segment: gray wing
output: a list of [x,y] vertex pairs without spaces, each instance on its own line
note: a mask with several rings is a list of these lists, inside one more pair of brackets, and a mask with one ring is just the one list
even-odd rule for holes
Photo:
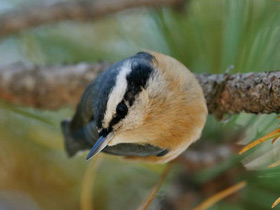
[[97,81],[92,81],[88,86],[85,91],[79,103],[75,113],[71,120],[65,120],[61,122],[61,125],[65,141],[65,147],[67,152],[70,157],[74,155],[79,151],[84,150],[91,148],[93,144],[98,140],[98,134],[95,123],[93,109],[94,111],[93,103],[93,99],[97,98],[99,93],[96,83]]

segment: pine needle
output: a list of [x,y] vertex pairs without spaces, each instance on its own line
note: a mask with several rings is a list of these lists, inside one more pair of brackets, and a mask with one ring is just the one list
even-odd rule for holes
[[237,184],[226,189],[220,192],[215,194],[203,202],[195,208],[192,210],[205,210],[211,207],[215,204],[223,199],[228,196],[240,190],[245,187],[247,183],[244,181],[242,181]]
[[280,160],[277,161],[273,163],[268,166],[269,168],[273,168],[279,166],[280,164]]
[[94,180],[97,167],[99,166],[103,159],[103,157],[99,155],[95,158],[91,159],[89,164],[84,175],[84,177],[82,181],[81,191],[80,202],[80,209],[83,210],[94,210],[93,202],[93,198],[92,193],[94,184]]
[[[242,154],[252,148],[259,144],[264,142],[272,138],[273,138],[271,143],[274,144],[280,136],[280,128],[279,128],[260,138],[248,145],[243,148],[239,153],[240,154]],[[277,161],[273,163],[268,166],[269,168],[273,168],[279,166],[280,164],[280,160]],[[273,203],[272,208],[273,208],[280,203],[280,197]],[[277,119],[280,119],[280,116],[277,116]]]
[[272,208],[273,208],[280,203],[280,197],[273,203]]
[[273,145],[279,137],[277,136],[273,138],[272,143]]
[[277,129],[266,135],[260,138],[248,145],[243,148],[239,153],[240,154],[242,154],[247,151],[259,144],[264,142],[274,137],[274,138],[277,137],[277,139],[280,135],[280,128]]
[[162,173],[158,182],[157,183],[150,192],[149,194],[139,207],[137,210],[147,210],[150,204],[151,204],[159,190],[171,170],[172,166],[173,166],[175,161],[173,161],[169,163],[168,164]]

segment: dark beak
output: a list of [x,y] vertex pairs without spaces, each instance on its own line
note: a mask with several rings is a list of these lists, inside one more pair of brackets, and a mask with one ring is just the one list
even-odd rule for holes
[[106,131],[106,135],[101,135],[97,141],[93,146],[86,158],[86,160],[88,160],[104,149],[108,144],[112,138],[112,136],[109,132],[109,135]]

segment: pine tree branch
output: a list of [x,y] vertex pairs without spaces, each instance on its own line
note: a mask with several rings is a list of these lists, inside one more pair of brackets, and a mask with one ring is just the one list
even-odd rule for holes
[[[56,109],[67,106],[75,107],[88,83],[93,79],[101,72],[110,66],[110,62],[89,63],[82,63],[75,65],[39,67],[32,65],[28,66],[20,64],[13,65],[0,70],[0,99],[16,104],[24,106],[29,106],[44,109]],[[258,73],[236,74],[231,75],[227,74],[212,75],[202,74],[197,74],[196,76],[200,83],[203,89],[207,103],[208,109],[210,114],[214,114],[218,119],[222,118],[224,114],[234,114],[243,112],[259,114],[280,113],[280,71],[274,72]]]
[[196,75],[203,89],[209,112],[215,115],[218,119],[222,119],[224,114],[234,114],[243,112],[248,113],[261,114],[280,113],[280,71],[275,71],[271,72],[257,73],[235,74],[231,75],[229,74],[207,75],[208,74]]
[[109,67],[110,63],[102,62],[90,64],[82,63],[76,65],[60,66],[55,66],[39,67],[35,65],[31,65],[15,64],[4,69],[0,70],[0,98],[8,102],[20,105],[43,109],[57,109],[66,106],[70,106],[74,107],[78,104],[79,99],[89,82],[105,69]]
[[139,7],[151,8],[155,8],[161,6],[176,6],[183,2],[180,0],[132,0],[111,1],[105,0],[99,1],[89,1],[74,1],[60,2],[50,5],[32,6],[28,9],[7,12],[7,13],[0,16],[0,37],[1,37],[17,33],[23,30],[28,28],[50,23],[66,20],[79,21],[92,20],[103,16],[108,15],[127,9]]

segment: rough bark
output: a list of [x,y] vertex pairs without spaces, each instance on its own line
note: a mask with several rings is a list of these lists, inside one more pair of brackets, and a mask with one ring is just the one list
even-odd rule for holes
[[74,1],[60,2],[50,5],[32,6],[27,9],[16,11],[11,11],[7,13],[0,16],[0,37],[6,36],[12,34],[20,32],[22,30],[32,27],[38,26],[42,24],[46,24],[66,20],[79,21],[92,20],[100,17],[118,12],[126,9],[138,7],[153,8],[161,6],[175,6],[182,2],[181,0],[142,0],[130,1],[126,0],[116,1],[101,0],[97,1]]
[[91,64],[81,63],[76,65],[62,66],[56,66],[40,67],[33,65],[28,66],[20,64],[16,64],[1,70],[0,71],[0,98],[4,100],[18,105],[29,106],[44,109],[56,109],[66,106],[75,107],[78,101],[89,81],[97,76],[101,72],[110,65],[109,63],[102,62]]
[[[99,73],[110,66],[110,62],[101,62],[92,64],[82,63],[76,65],[60,66],[54,66],[40,67],[32,65],[28,66],[20,64],[13,65],[4,69],[0,70],[0,98],[14,104],[44,109],[57,109],[66,106],[70,106],[75,107],[78,102],[81,95],[90,80],[94,79]],[[213,75],[201,74],[196,75],[203,89],[207,103],[209,113],[213,114],[220,119],[226,114],[232,114],[244,112],[249,113],[263,113],[267,114],[280,112],[280,103],[279,99],[280,95],[280,71],[278,72],[257,73],[237,74],[230,75],[226,74]]]
[[202,86],[207,103],[208,108],[210,113],[214,114],[218,119],[222,119],[224,114],[234,114],[243,112],[248,113],[260,114],[279,113],[280,111],[280,99],[279,101],[280,93],[280,71],[276,71],[272,72],[258,73],[236,74],[230,75],[231,74],[208,75],[197,75],[197,78]]

